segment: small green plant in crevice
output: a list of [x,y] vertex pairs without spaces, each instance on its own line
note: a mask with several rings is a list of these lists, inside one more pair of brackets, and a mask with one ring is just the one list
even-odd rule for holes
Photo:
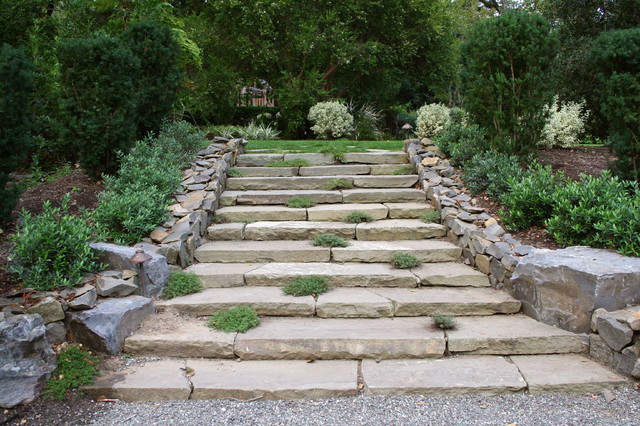
[[236,222],[248,224],[256,222],[256,219],[244,218],[240,219],[237,219]]
[[229,168],[227,172],[228,177],[244,177],[244,173],[243,173],[239,170],[235,168]]
[[283,287],[283,293],[287,295],[298,296],[317,296],[326,292],[329,290],[327,278],[318,276],[308,276],[295,279]]
[[207,324],[210,328],[214,328],[224,332],[239,332],[243,333],[250,329],[259,325],[260,321],[254,308],[241,305],[232,309],[219,311],[209,320]]
[[310,162],[304,159],[293,159],[291,160],[286,160],[273,162],[267,165],[269,167],[307,167],[312,166]]
[[227,222],[226,218],[225,218],[222,216],[215,215],[210,218],[211,223],[218,224]]
[[307,208],[312,207],[316,205],[316,201],[310,198],[299,197],[295,197],[290,199],[289,199],[286,204],[287,207],[294,208]]
[[345,163],[345,158],[346,148],[339,146],[329,146],[320,150],[321,154],[332,155],[334,162],[339,163]]
[[97,365],[99,359],[79,345],[70,345],[63,347],[57,355],[57,368],[45,385],[44,396],[47,398],[61,400],[72,390],[84,385],[92,384],[95,378],[98,374]]
[[345,247],[349,246],[349,242],[342,238],[338,236],[331,234],[320,234],[316,235],[312,241],[312,245],[316,246],[329,247]]
[[440,329],[447,330],[452,329],[456,327],[456,321],[453,316],[447,315],[436,314],[432,316],[435,326]]
[[178,270],[171,271],[168,283],[162,295],[162,299],[169,299],[185,295],[196,293],[202,290],[202,285],[199,278],[195,273]]
[[326,185],[326,190],[330,190],[351,189],[354,186],[352,182],[348,180],[341,178],[337,179],[333,179],[329,181]]
[[393,260],[392,262],[395,267],[401,269],[408,269],[416,267],[422,263],[418,258],[410,254],[406,253],[395,253],[393,256]]
[[405,165],[397,169],[392,172],[393,175],[409,175],[414,174],[416,173],[415,169],[413,165]]
[[441,219],[441,216],[439,212],[435,210],[431,210],[420,217],[420,220],[425,223],[440,223]]
[[344,222],[351,223],[360,223],[369,222],[373,221],[373,218],[369,215],[363,212],[355,211],[353,212],[352,212],[344,218]]

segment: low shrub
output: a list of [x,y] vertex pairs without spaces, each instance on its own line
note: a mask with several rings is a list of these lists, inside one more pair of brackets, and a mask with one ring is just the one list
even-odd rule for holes
[[244,174],[239,170],[235,168],[229,168],[227,171],[228,178],[229,177],[244,177]]
[[432,318],[436,327],[445,330],[452,329],[456,327],[456,322],[454,317],[448,315],[434,314]]
[[68,194],[63,197],[61,207],[57,208],[52,207],[50,202],[46,201],[43,205],[41,215],[33,216],[24,210],[21,214],[22,225],[10,239],[15,245],[12,251],[9,271],[16,274],[18,279],[22,281],[25,287],[30,287],[45,291],[63,287],[73,287],[80,283],[85,273],[98,269],[100,265],[97,261],[97,256],[89,246],[89,242],[95,238],[94,228],[85,217],[68,215],[70,199]]
[[334,190],[349,189],[353,188],[353,184],[351,181],[341,178],[337,179],[334,179],[329,181],[326,185],[326,189],[329,190]]
[[320,234],[316,235],[312,241],[312,245],[316,246],[329,247],[345,247],[349,246],[349,242],[348,242],[342,238],[332,234]]
[[490,150],[475,155],[468,161],[464,163],[463,169],[465,180],[465,184],[472,194],[476,195],[484,191],[493,197],[497,199],[509,189],[508,181],[512,178],[516,180],[523,174],[518,157],[496,151]]
[[578,144],[580,135],[585,132],[585,123],[588,117],[588,111],[584,110],[585,105],[584,101],[580,103],[570,102],[563,104],[559,104],[556,96],[553,105],[545,107],[548,117],[537,145],[547,148],[558,147],[570,147]]
[[450,124],[449,108],[442,104],[435,103],[431,104],[423,105],[418,111],[416,134],[419,138],[433,138],[441,134]]
[[607,209],[602,211],[600,221],[593,226],[598,230],[597,240],[601,245],[609,247],[615,247],[621,254],[631,256],[636,256],[640,257],[640,191],[636,185],[632,193],[625,199]]
[[490,146],[486,139],[485,131],[475,124],[467,126],[460,124],[455,124],[450,126],[436,138],[436,144],[449,158],[453,165],[462,165],[469,160],[475,155],[489,150]]
[[568,182],[565,186],[556,188],[554,197],[555,201],[551,217],[546,221],[547,229],[554,237],[557,242],[563,245],[590,245],[596,247],[602,247],[615,246],[615,242],[610,241],[602,235],[596,226],[605,227],[616,226],[620,228],[628,226],[621,223],[616,224],[604,219],[615,217],[607,212],[619,208],[626,208],[630,194],[630,183],[613,176],[606,170],[599,178],[588,175],[581,175],[580,181]]
[[98,373],[97,367],[98,363],[98,358],[83,348],[79,345],[68,345],[60,350],[57,356],[57,367],[50,379],[46,383],[43,395],[47,398],[62,400],[67,395],[70,390],[77,389],[81,386],[92,384]]
[[326,292],[329,290],[327,278],[316,276],[308,276],[295,279],[283,287],[283,293],[287,295],[298,296],[317,296]]
[[294,208],[307,208],[315,206],[317,204],[316,201],[310,198],[300,197],[295,197],[290,199],[289,199],[286,204],[287,207]]
[[171,299],[177,297],[200,292],[203,288],[199,278],[196,274],[179,270],[171,271],[168,283],[162,294],[162,299]]
[[250,329],[259,326],[260,321],[254,308],[247,306],[238,306],[232,309],[219,311],[209,320],[207,324],[210,328],[214,328],[224,332],[238,332],[243,333]]
[[504,223],[513,230],[521,230],[534,225],[542,226],[552,213],[555,201],[555,192],[557,187],[563,185],[565,180],[563,172],[553,173],[551,166],[543,166],[535,161],[527,174],[516,178],[511,177],[507,180],[509,190],[501,195],[500,200],[506,211],[502,212]]
[[340,138],[348,135],[353,130],[354,120],[353,116],[349,114],[347,106],[337,101],[320,102],[310,108],[308,115],[308,119],[314,124],[311,129],[316,135],[320,139]]
[[401,269],[410,269],[419,265],[423,262],[416,257],[410,254],[404,253],[394,253],[392,262],[395,267]]
[[373,218],[369,215],[363,212],[355,211],[348,215],[344,218],[344,222],[351,223],[360,223],[369,222],[373,221]]
[[308,167],[312,165],[309,161],[302,159],[293,159],[291,160],[286,160],[273,162],[269,164],[266,165],[269,167]]
[[433,210],[423,214],[420,218],[420,220],[425,223],[440,223],[441,221],[441,216],[439,212],[435,210]]

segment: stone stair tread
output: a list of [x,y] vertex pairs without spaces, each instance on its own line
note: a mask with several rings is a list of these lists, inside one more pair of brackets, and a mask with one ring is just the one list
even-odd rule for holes
[[517,313],[520,309],[521,302],[504,293],[492,289],[472,288],[427,287],[416,289],[392,288],[373,288],[369,290],[394,303],[394,316],[428,316],[436,314],[451,315],[490,315],[498,313]]
[[284,294],[281,288],[275,287],[245,286],[247,287],[221,288],[210,288],[197,293],[183,296],[163,301],[156,302],[156,306],[159,311],[171,308],[182,314],[200,316],[210,316],[221,310],[233,308],[240,305],[249,306],[255,309],[258,315],[285,316],[311,316],[315,314],[315,299],[311,296],[296,297]]
[[412,187],[417,183],[418,175],[334,175],[332,176],[305,176],[283,177],[236,177],[228,178],[226,184],[228,190],[278,190],[285,189],[308,190],[323,190],[333,181],[338,179],[347,181],[357,188],[408,188]]
[[525,392],[527,384],[515,365],[500,356],[458,356],[449,358],[420,360],[414,359],[401,360],[397,359],[380,361],[362,360],[362,374],[365,385],[365,393],[369,395],[445,395],[449,396],[474,394],[493,395]]
[[411,287],[417,287],[418,280],[414,274],[407,270],[396,269],[387,264],[335,263],[270,263],[245,274],[246,285],[264,285],[281,286],[300,276],[318,276],[327,277],[329,286],[367,287],[372,286]]
[[455,245],[449,242],[436,240],[416,240],[394,241],[360,241],[356,240],[350,242],[349,247],[340,247],[332,248],[332,260],[339,262],[391,262],[395,253],[407,253],[412,255],[424,262],[452,262],[458,259],[461,254],[461,249]]
[[342,193],[339,191],[313,190],[247,190],[245,191],[226,191],[221,195],[220,200],[224,206],[237,205],[285,205],[291,198],[308,198],[313,200],[317,203],[342,203]]
[[389,209],[384,205],[380,203],[367,203],[363,204],[359,203],[343,203],[345,204],[325,205],[319,205],[307,209],[307,216],[309,221],[341,221],[351,213],[356,211],[368,214],[370,216],[375,220],[387,219]]
[[356,228],[356,240],[371,240],[375,241],[386,240],[416,240],[432,238],[445,237],[447,228],[444,225],[432,223],[425,223],[417,219],[389,219],[382,221],[377,221],[359,224]]
[[435,263],[423,264],[411,271],[419,277],[422,285],[452,286],[475,287],[490,287],[489,279],[485,274],[465,264],[453,262]]
[[245,285],[244,275],[267,264],[264,263],[198,263],[188,267],[185,271],[195,273],[199,278],[204,288],[234,287]]
[[290,177],[297,176],[299,167],[262,167],[258,166],[254,167],[234,167],[237,171],[241,173],[243,177]]
[[406,188],[390,188],[387,190],[372,188],[358,188],[342,190],[343,200],[344,203],[390,203],[413,202],[426,202],[426,193],[420,189]]
[[381,151],[379,152],[357,152],[345,153],[343,156],[343,162],[347,163],[383,164],[403,164],[408,162],[407,155],[404,151]]
[[514,315],[499,315],[472,317],[456,317],[457,327],[452,330],[447,330],[448,348],[451,353],[486,354],[520,355],[582,352],[582,344],[579,336],[570,332],[544,324],[524,315],[518,314]]
[[280,221],[299,220],[303,221],[307,219],[307,211],[303,208],[291,208],[280,205],[272,206],[228,206],[217,209],[215,213],[220,218],[231,221],[259,220],[264,221]]
[[356,224],[340,222],[289,221],[264,221],[247,224],[244,230],[244,239],[249,240],[309,240],[319,234],[329,233],[347,239],[354,239],[356,235]]
[[424,214],[434,210],[433,206],[424,202],[405,202],[401,203],[385,202],[384,204],[389,210],[388,219],[412,219],[419,218],[424,215]]
[[200,262],[235,263],[248,262],[252,263],[265,262],[329,262],[332,249],[314,246],[308,241],[275,240],[267,241],[259,241],[241,240],[239,241],[217,241],[204,244],[197,248],[195,252],[195,258]]
[[394,307],[392,301],[373,292],[368,289],[362,288],[335,288],[318,296],[316,304],[316,313],[318,317],[325,318],[367,318],[390,317],[394,316]]
[[605,389],[626,385],[627,381],[619,375],[612,372],[599,364],[580,355],[574,354],[565,354],[561,355],[523,355],[510,357],[528,383],[529,393],[557,393],[561,392],[582,393],[597,393]]
[[[246,400],[317,398],[352,396],[357,394],[358,361],[330,360],[309,363],[304,360],[246,361],[188,359],[170,359],[148,362],[143,365],[132,366],[123,372],[110,373],[98,377],[94,384],[83,387],[83,391],[95,398],[102,396],[130,402],[141,401],[172,400],[196,400],[230,398]],[[194,374],[187,378],[185,373],[187,369]],[[189,383],[193,384],[193,392]]]
[[242,359],[310,359],[415,358],[438,357],[443,355],[445,348],[444,333],[430,326],[432,320],[425,318],[378,318],[374,319],[296,318],[270,318],[263,318],[260,326],[238,335],[235,342],[235,354]]
[[316,166],[300,167],[298,173],[301,176],[325,176],[348,175],[368,175],[371,171],[371,167],[368,165],[362,164],[364,165],[353,164],[355,165],[340,165]]

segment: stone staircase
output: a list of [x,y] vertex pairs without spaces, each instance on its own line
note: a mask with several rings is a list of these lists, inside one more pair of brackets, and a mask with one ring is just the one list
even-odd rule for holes
[[[205,289],[200,293],[156,303],[160,314],[125,342],[127,354],[164,358],[102,377],[85,391],[93,395],[132,400],[233,398],[308,398],[366,394],[496,394],[522,392],[594,392],[626,382],[578,353],[584,349],[578,335],[545,325],[519,313],[521,302],[491,288],[486,275],[458,262],[462,250],[444,239],[447,229],[440,224],[426,224],[418,219],[431,209],[422,190],[416,189],[417,175],[392,175],[406,164],[406,154],[393,152],[346,153],[343,165],[331,164],[333,159],[321,154],[289,154],[284,159],[305,158],[316,165],[309,167],[264,167],[271,162],[283,159],[282,154],[249,154],[238,156],[237,168],[244,176],[229,178],[216,215],[225,222],[209,226],[208,242],[196,249],[196,262],[189,269],[200,277]],[[239,305],[253,306],[261,317],[261,325],[244,333],[223,333],[209,329],[202,318]],[[280,287],[301,276],[325,276],[333,289],[317,298],[285,296]],[[342,248],[314,247],[308,240],[325,232],[349,239],[350,246]],[[421,259],[422,265],[410,270],[396,269],[390,264],[394,253],[409,253]],[[433,326],[432,314],[456,315],[457,328],[444,331]],[[283,205],[292,197],[312,198],[319,204],[309,208],[288,208]],[[354,224],[341,221],[354,210],[372,215],[374,222]],[[328,182],[341,178],[353,185],[353,189],[325,190]],[[169,312],[178,313],[163,327],[153,327]]]

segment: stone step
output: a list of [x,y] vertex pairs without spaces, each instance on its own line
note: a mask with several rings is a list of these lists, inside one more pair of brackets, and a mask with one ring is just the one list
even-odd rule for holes
[[423,262],[454,262],[461,256],[461,249],[450,242],[435,240],[382,241],[360,241],[356,240],[350,242],[349,247],[337,247],[331,249],[331,256],[333,261],[340,262],[392,262],[395,253],[406,253],[414,256]]
[[447,229],[444,225],[431,223],[425,223],[416,219],[388,219],[383,221],[377,221],[359,224],[356,228],[356,239],[364,241],[378,241],[409,240],[419,240],[433,238],[437,238],[446,236]]
[[203,288],[220,288],[245,286],[245,274],[252,271],[267,265],[267,263],[198,263],[190,266],[185,271],[198,275]]
[[316,316],[324,318],[371,318],[401,316],[429,316],[435,314],[458,315],[490,315],[498,313],[514,313],[520,310],[520,302],[504,294],[491,289],[478,289],[470,288],[454,289],[437,287],[416,289],[390,288],[373,289],[336,287],[325,293],[318,296],[317,300],[310,296],[302,297],[285,296],[280,287],[251,286],[232,288],[209,288],[199,293],[156,302],[157,311],[163,311],[170,308],[183,315],[210,316],[221,310],[243,305],[252,306],[260,316]]
[[[341,176],[307,176],[285,177],[233,177],[227,179],[227,190],[279,190],[283,189],[296,190],[325,190],[330,183],[338,179],[346,181],[355,188],[411,188],[417,183],[418,175],[385,175],[373,176],[367,175],[363,176],[357,175],[353,176],[345,175]],[[406,201],[416,201],[414,198]]]
[[490,283],[487,275],[467,265],[460,263],[449,262],[447,263],[426,263],[410,270],[420,279],[422,286],[442,286],[465,287],[490,287]]
[[405,152],[383,151],[377,152],[359,152],[345,153],[343,156],[343,163],[383,164],[401,164],[408,163],[408,157]]
[[308,198],[313,200],[317,203],[342,203],[342,193],[338,191],[308,190],[249,190],[245,191],[226,191],[221,194],[220,201],[222,206],[243,205],[286,205],[289,200],[293,198]]
[[319,318],[282,318],[268,317],[261,319],[261,325],[237,336],[235,343],[235,353],[239,358],[252,360],[271,359],[378,359],[442,357],[445,349],[445,340],[443,332],[430,326],[432,320],[425,318],[327,319]]
[[403,189],[402,188],[385,190],[377,189],[350,189],[341,191],[343,196],[343,203],[401,203],[426,202],[426,194],[423,190],[409,188]]
[[392,175],[401,170],[404,171],[407,165],[405,164],[351,164],[349,165],[334,165],[320,166],[298,167],[235,167],[236,170],[242,174],[242,177],[282,177],[305,176],[327,176],[350,175]]
[[215,211],[216,216],[224,220],[235,222],[252,221],[302,221],[307,220],[307,209],[301,208],[290,208],[278,205],[276,206],[231,206],[221,208]]
[[389,212],[389,208],[382,204],[377,203],[369,204],[356,204],[350,203],[348,204],[324,205],[315,206],[307,209],[307,219],[310,221],[329,221],[336,222],[343,221],[345,217],[354,212],[360,212],[365,213],[375,220],[387,219]]
[[318,398],[353,396],[358,393],[358,362],[339,360],[318,361],[310,363],[303,360],[247,361],[239,362],[227,360],[179,359],[170,359],[149,362],[127,368],[124,372],[116,372],[99,376],[93,384],[82,388],[83,391],[94,398],[103,397],[132,402],[138,401],[231,399],[252,400]]
[[[299,159],[307,160],[311,164],[315,166],[333,165],[336,163],[332,154],[310,153],[274,154],[250,154],[242,154],[237,156],[236,167],[262,167],[278,161],[285,161]],[[406,153],[401,151],[378,151],[376,152],[363,152],[345,153],[342,159],[342,163],[349,164],[353,163],[372,164],[404,164],[408,162],[408,158]]]
[[454,262],[461,256],[461,249],[453,244],[445,241],[433,240],[385,241],[365,241],[351,240],[349,247],[326,248],[312,245],[310,241],[275,240],[263,241],[240,240],[238,241],[218,241],[207,243],[197,248],[195,252],[195,259],[202,263],[240,263],[247,262],[251,263],[272,262],[327,262],[331,259],[337,262],[359,262],[372,263],[381,262],[385,263],[392,262],[395,253],[407,253],[411,254],[423,262]]
[[526,355],[570,353],[581,352],[583,348],[579,335],[541,323],[524,315],[500,315],[473,317],[460,317],[456,319],[457,325],[455,329],[446,331],[448,343],[448,350],[452,353],[473,354]]
[[267,241],[218,241],[204,244],[196,249],[195,257],[199,262],[216,263],[238,263],[247,262],[251,263],[270,262],[329,262],[331,255],[331,249],[313,246],[309,241],[286,241],[281,240]]
[[308,240],[313,239],[316,235],[328,233],[347,239],[354,239],[356,235],[356,224],[340,222],[323,222],[301,221],[270,222],[266,221],[247,224],[244,229],[243,239],[248,240]]

